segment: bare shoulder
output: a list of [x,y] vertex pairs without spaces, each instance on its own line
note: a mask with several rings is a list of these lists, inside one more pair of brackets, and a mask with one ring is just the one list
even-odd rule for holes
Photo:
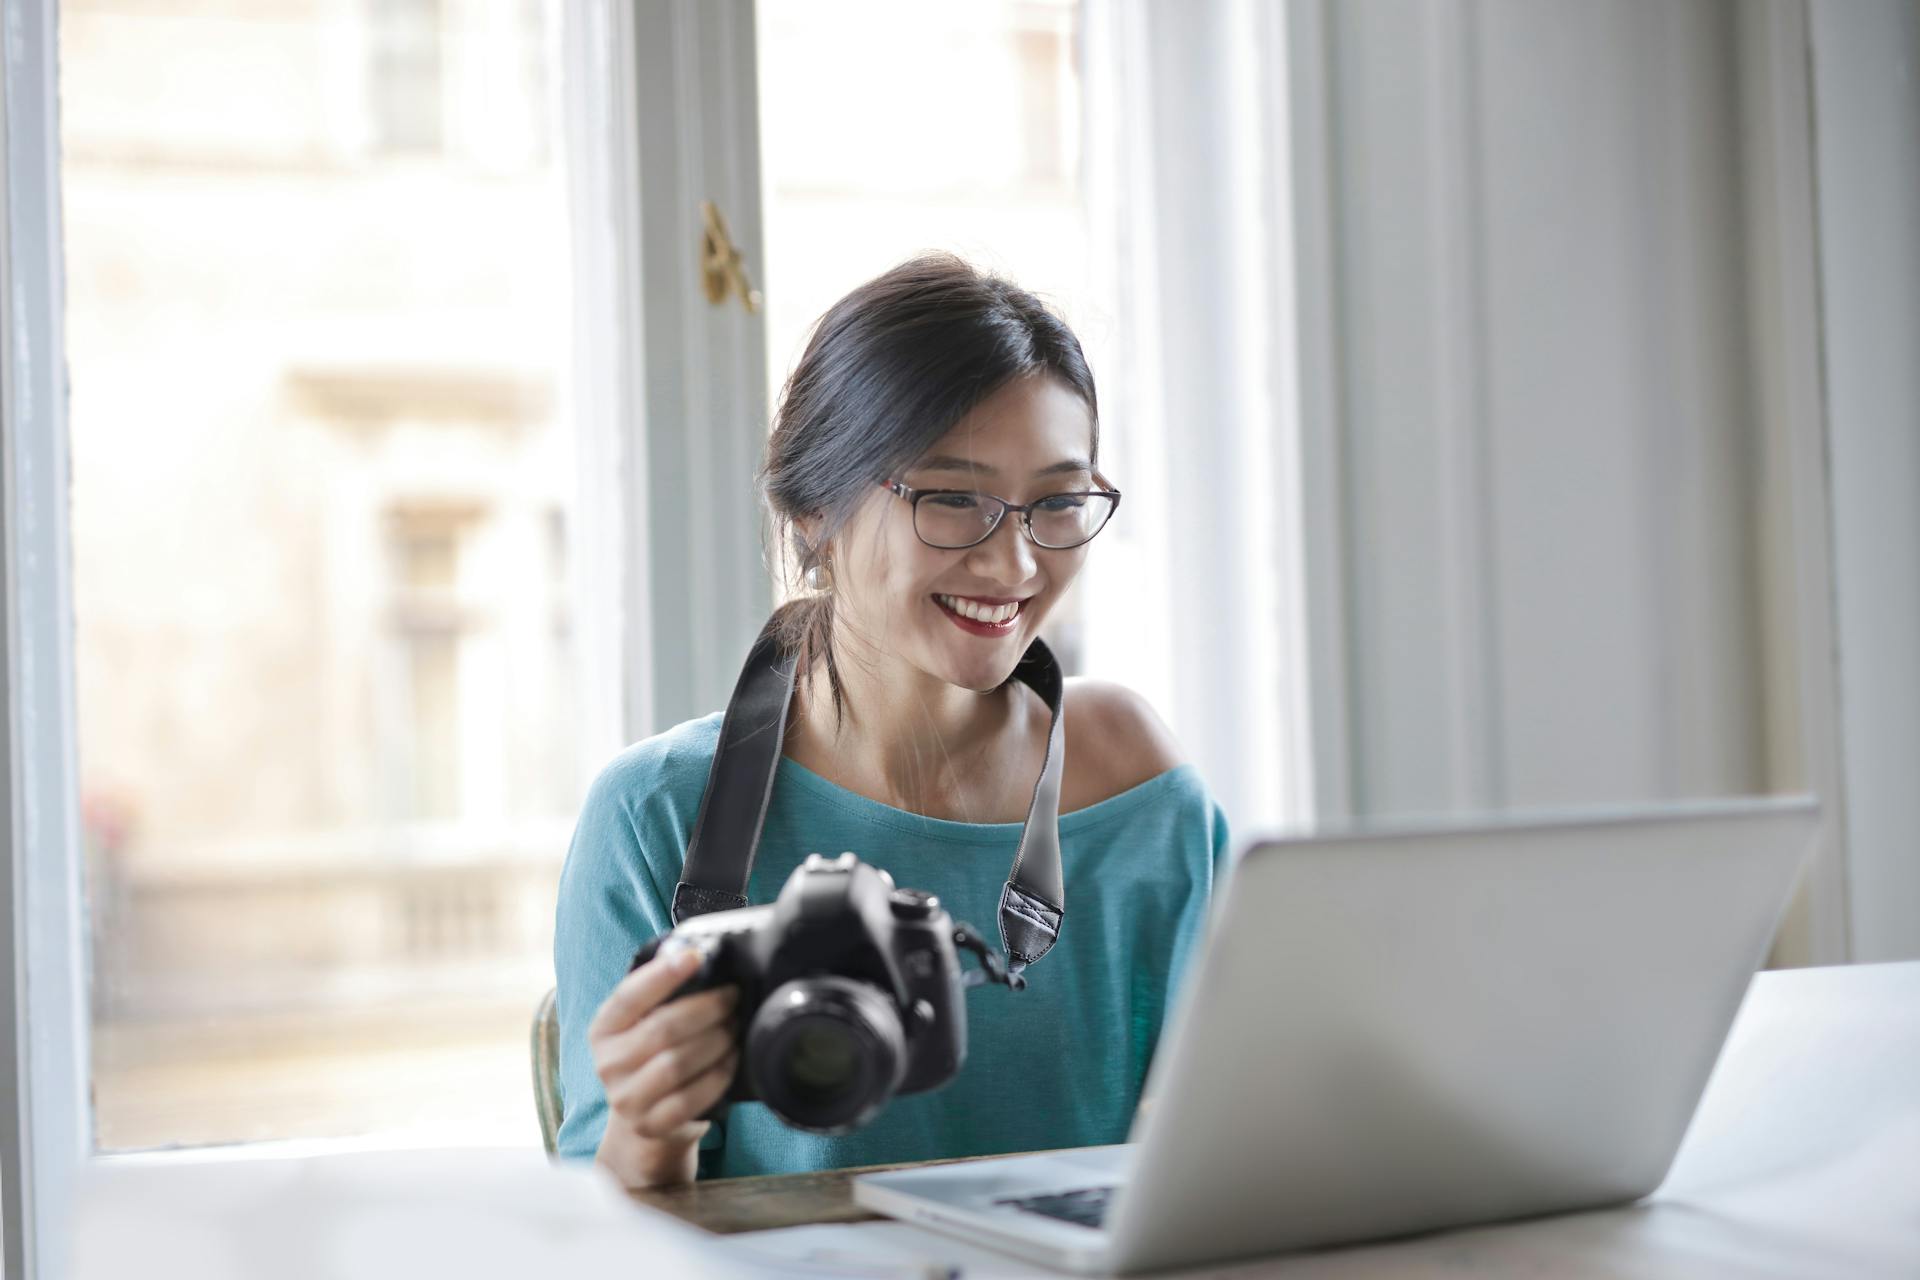
[[1107,799],[1180,765],[1185,759],[1171,731],[1146,699],[1128,687],[1111,681],[1072,677],[1064,682],[1066,775],[1063,779],[1062,812],[1068,812]]

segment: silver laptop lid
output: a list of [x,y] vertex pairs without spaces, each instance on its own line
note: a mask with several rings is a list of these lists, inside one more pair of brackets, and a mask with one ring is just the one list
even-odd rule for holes
[[1144,1147],[1109,1222],[1113,1262],[1127,1270],[1369,1238],[1632,1199],[1655,1188],[1671,1161],[1753,971],[1761,962],[1818,826],[1818,804],[1804,796],[1290,837],[1255,845],[1233,867],[1218,898],[1207,946],[1180,998],[1147,1084],[1153,1104],[1134,1136]]

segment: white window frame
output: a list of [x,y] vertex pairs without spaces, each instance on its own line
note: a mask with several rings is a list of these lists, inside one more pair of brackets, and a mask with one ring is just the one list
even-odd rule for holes
[[89,1007],[77,807],[71,570],[58,131],[54,0],[5,0],[4,106],[0,106],[5,222],[0,241],[0,342],[6,402],[0,406],[0,511],[4,526],[4,633],[6,748],[0,787],[6,803],[6,891],[0,926],[5,1012],[0,1017],[0,1096],[8,1099],[0,1126],[0,1221],[7,1275],[32,1279],[64,1275],[71,1180],[94,1146],[88,1094]]
[[1773,0],[1739,9],[1737,30],[1745,128],[1743,174],[1751,224],[1746,261],[1754,307],[1752,363],[1764,463],[1759,484],[1760,610],[1771,641],[1763,653],[1761,695],[1769,724],[1767,778],[1775,791],[1808,791],[1822,798],[1823,818],[1813,854],[1774,943],[1769,962],[1777,966],[1840,964],[1854,959],[1847,855],[1852,803],[1841,753],[1838,650],[1828,416],[1822,369],[1823,313],[1813,126],[1812,48],[1806,0]]
[[725,705],[745,654],[773,604],[772,578],[762,560],[759,511],[750,485],[766,436],[765,317],[748,313],[737,298],[708,302],[697,268],[705,199],[718,205],[757,285],[763,258],[753,0],[564,0],[566,109],[576,262],[574,407],[581,475],[576,563],[584,612],[588,770],[625,744]]
[[1811,132],[1811,197],[1802,198],[1802,221],[1816,233],[1818,368],[1805,376],[1822,396],[1824,434],[1806,444],[1828,562],[1814,584],[1824,590],[1819,675],[1824,703],[1813,729],[1833,732],[1836,764],[1824,762],[1846,804],[1844,860],[1828,877],[1845,892],[1812,904],[1810,933],[1843,931],[1852,961],[1885,962],[1920,957],[1920,862],[1914,855],[1920,806],[1910,771],[1920,744],[1920,598],[1913,586],[1920,578],[1920,479],[1920,383],[1912,356],[1919,338],[1920,245],[1912,222],[1920,204],[1920,169],[1911,132],[1920,105],[1912,63],[1920,48],[1920,11],[1911,4],[1856,4],[1827,0],[1796,0],[1782,19],[1795,22],[1809,108],[1797,124]]

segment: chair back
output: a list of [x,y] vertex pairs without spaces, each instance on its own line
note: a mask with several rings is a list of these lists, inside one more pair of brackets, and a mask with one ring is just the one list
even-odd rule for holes
[[541,998],[533,1018],[531,1032],[531,1057],[535,1104],[545,1150],[549,1156],[556,1154],[558,1131],[564,1114],[559,1075],[558,1026],[555,990],[551,989]]

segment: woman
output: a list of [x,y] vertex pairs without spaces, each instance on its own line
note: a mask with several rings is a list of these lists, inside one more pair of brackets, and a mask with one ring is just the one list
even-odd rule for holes
[[[1030,294],[946,254],[914,258],[850,293],[824,315],[784,390],[760,479],[780,539],[791,544],[810,591],[781,608],[782,651],[800,655],[794,696],[748,898],[769,903],[805,853],[853,850],[905,886],[934,892],[955,918],[992,932],[1003,882],[1043,763],[1051,711],[1012,671],[1073,580],[1118,497],[1099,477],[1095,386],[1074,334]],[[590,787],[562,876],[556,934],[565,1156],[595,1157],[628,1186],[1124,1141],[1177,975],[1198,932],[1228,832],[1224,816],[1144,700],[1114,684],[1072,680],[1065,687],[1059,831],[1067,906],[1057,945],[1029,971],[1026,990],[985,987],[968,993],[969,1060],[944,1089],[895,1098],[874,1122],[848,1135],[791,1131],[758,1103],[735,1104],[715,1123],[698,1120],[724,1092],[739,1059],[729,1025],[733,988],[666,1001],[688,973],[663,959],[625,973],[638,944],[670,927],[669,908],[719,736],[722,712],[677,725],[622,752]]]

